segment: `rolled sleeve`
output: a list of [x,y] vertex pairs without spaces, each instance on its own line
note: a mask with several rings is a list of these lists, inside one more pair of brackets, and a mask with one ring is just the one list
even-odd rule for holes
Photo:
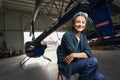
[[85,35],[84,34],[84,38],[83,42],[84,40],[84,44],[83,51],[89,56],[87,57],[92,57],[93,56],[92,53],[91,49],[87,41],[87,39]]

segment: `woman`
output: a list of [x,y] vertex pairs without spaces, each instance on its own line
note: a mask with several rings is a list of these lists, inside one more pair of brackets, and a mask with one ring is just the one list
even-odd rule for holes
[[81,33],[85,30],[87,22],[88,15],[87,14],[87,13],[82,12],[78,12],[78,13],[74,15],[73,20],[73,24],[71,29],[64,34],[62,40],[61,44],[57,49],[58,64],[58,68],[61,74],[62,73],[66,78],[70,79],[70,77],[72,74],[79,73],[79,75],[78,80],[105,80],[103,75],[97,71],[98,66],[98,62],[97,62],[96,58],[93,57],[91,50],[88,43],[87,44],[87,39],[85,35],[85,34]]

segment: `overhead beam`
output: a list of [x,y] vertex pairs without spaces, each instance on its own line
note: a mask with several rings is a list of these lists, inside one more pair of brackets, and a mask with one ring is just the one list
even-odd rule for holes
[[[19,2],[29,4],[35,4],[35,0],[31,1],[33,0],[17,0],[17,2]],[[11,1],[12,0],[10,0],[10,1]]]
[[4,1],[6,5],[6,3],[9,4],[14,5],[18,6],[16,5],[23,7],[21,6],[33,7],[34,7],[34,5],[36,4],[32,3],[31,4],[22,2],[16,1],[14,1],[10,0],[12,1],[6,0]]
[[26,11],[33,12],[31,11],[35,8],[32,7],[26,6],[24,6],[13,4],[12,5],[8,3],[7,2],[4,6],[9,9],[13,9],[17,10]]

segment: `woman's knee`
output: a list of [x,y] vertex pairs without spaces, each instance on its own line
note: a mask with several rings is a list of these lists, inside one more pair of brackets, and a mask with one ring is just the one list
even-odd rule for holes
[[98,62],[96,58],[89,58],[88,65],[90,67],[96,67],[97,69],[98,65]]

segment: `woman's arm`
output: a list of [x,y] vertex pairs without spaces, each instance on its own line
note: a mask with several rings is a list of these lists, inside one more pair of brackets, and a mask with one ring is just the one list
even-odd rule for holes
[[83,51],[81,51],[86,53],[88,57],[92,57],[93,56],[92,53],[91,49],[88,42],[87,38],[85,34],[83,34],[83,43],[84,43],[83,47]]
[[64,60],[65,62],[69,64],[70,62],[71,64],[71,61],[75,58],[87,58],[92,56],[92,52],[89,45],[87,41],[87,39],[85,35],[82,36],[85,36],[81,38],[83,38],[83,45],[82,45],[83,47],[83,51],[81,52],[74,53],[76,52],[74,52],[67,56]]
[[85,52],[81,52],[79,53],[72,53],[65,58],[64,61],[69,64],[70,64],[73,59],[76,58],[88,58],[87,54]]

